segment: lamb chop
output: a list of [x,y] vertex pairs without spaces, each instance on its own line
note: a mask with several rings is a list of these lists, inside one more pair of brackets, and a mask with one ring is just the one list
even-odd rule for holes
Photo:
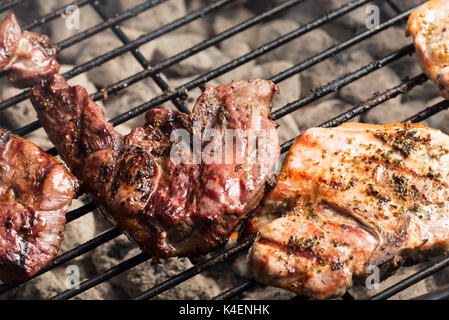
[[313,128],[306,131],[300,136],[289,151],[275,188],[263,198],[262,204],[248,220],[246,234],[258,233],[248,258],[251,269],[258,281],[278,286],[317,299],[341,296],[352,283],[366,280],[377,267],[382,280],[402,264],[418,263],[429,256],[445,253],[449,248],[449,143],[449,136],[437,130],[417,124],[374,125],[353,123],[348,123],[335,128]]
[[55,57],[58,50],[57,46],[51,44],[48,37],[34,32],[22,31],[18,23],[14,14],[10,13],[0,25],[0,71],[8,71],[8,79],[12,85],[18,88],[23,88],[32,86],[40,80],[48,78],[59,71],[60,66]]
[[449,1],[445,0],[432,0],[423,4],[410,15],[406,29],[406,34],[414,36],[414,42],[416,50],[416,56],[421,67],[437,87],[439,94],[449,100]]
[[0,280],[5,282],[23,280],[29,278],[52,261],[60,247],[65,227],[65,215],[78,188],[78,180],[71,174],[55,159],[30,142],[0,129]]
[[[105,119],[103,112],[90,98],[86,90],[82,86],[69,87],[60,75],[55,75],[48,81],[44,81],[31,89],[30,98],[47,133],[61,155],[77,177],[83,181],[85,189],[127,235],[145,251],[160,257],[180,256],[200,254],[213,250],[223,243],[240,220],[255,207],[263,195],[266,182],[273,178],[273,172],[279,156],[279,144],[275,124],[270,118],[272,101],[279,88],[270,81],[258,80],[240,81],[216,87],[204,86],[191,115],[171,110],[155,109],[147,112],[145,128],[136,128],[123,138]],[[266,138],[256,141],[267,150],[258,157],[253,157],[256,150],[250,132],[267,131]],[[228,131],[236,133],[230,140],[240,142],[220,153]]]

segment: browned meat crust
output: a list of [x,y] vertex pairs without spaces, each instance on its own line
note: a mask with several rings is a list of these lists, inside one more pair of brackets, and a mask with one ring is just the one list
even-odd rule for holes
[[385,277],[402,264],[421,261],[428,256],[447,252],[449,245],[449,137],[441,132],[418,124],[375,125],[348,123],[336,128],[315,128],[305,131],[291,148],[274,190],[266,195],[261,206],[247,222],[247,234],[259,232],[248,258],[257,280],[285,288],[314,298],[321,299],[342,295],[354,280],[362,280],[373,273],[369,266],[378,266],[381,278]]
[[30,142],[1,130],[0,131],[0,280],[5,282],[10,281],[23,280],[30,277],[52,261],[60,247],[65,225],[65,216],[78,187],[77,179],[73,176],[55,159]]
[[42,79],[46,79],[59,71],[60,66],[55,57],[58,48],[54,45],[51,45],[48,37],[34,32],[24,31],[22,32],[14,14],[10,13],[0,25],[0,71],[8,70],[8,78],[11,84],[18,88],[22,88],[31,86]]
[[[257,80],[241,81],[217,87],[205,87],[191,115],[169,110],[151,110],[146,114],[146,128],[137,128],[124,138],[104,119],[102,111],[89,97],[85,89],[79,86],[69,87],[60,76],[55,75],[50,81],[37,85],[31,90],[30,98],[46,131],[60,153],[76,175],[84,181],[84,187],[118,224],[143,250],[162,257],[197,254],[207,252],[222,244],[241,218],[256,206],[263,194],[266,181],[271,178],[279,156],[279,144],[274,122],[270,118],[270,110],[277,87],[271,81]],[[170,138],[175,129],[182,129],[190,136],[207,136],[214,129],[221,133],[233,128],[245,131],[264,129],[273,133],[265,142],[269,151],[264,158],[253,163],[246,156],[242,161],[232,158],[228,164],[223,164],[189,161],[180,162],[171,157],[171,152],[180,146]],[[178,148],[180,159],[193,159],[192,142]],[[219,145],[223,143],[221,138],[213,141]],[[247,142],[247,138],[241,136],[240,141]]]

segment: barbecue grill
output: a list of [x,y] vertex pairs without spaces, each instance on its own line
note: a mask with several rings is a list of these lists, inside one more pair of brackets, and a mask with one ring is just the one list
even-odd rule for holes
[[[178,87],[174,88],[160,76],[161,71],[283,12],[295,6],[299,6],[308,0],[287,0],[178,54],[151,66],[149,62],[139,50],[140,46],[205,16],[212,13],[219,14],[220,9],[236,0],[219,0],[213,2],[155,30],[131,41],[121,29],[121,23],[157,6],[168,0],[151,0],[110,17],[100,0],[79,0],[58,9],[23,26],[23,29],[28,30],[41,26],[55,19],[59,19],[69,5],[82,6],[91,6],[104,21],[58,43],[61,51],[109,28],[117,37],[123,45],[82,64],[63,74],[67,80],[129,52],[142,67],[141,71],[92,94],[91,97],[96,101],[104,99],[144,79],[151,78],[164,93],[138,106],[131,106],[128,111],[109,121],[115,126],[169,101],[182,112],[189,112],[185,104],[187,93],[205,82],[212,80],[293,40],[336,19],[341,17],[362,6],[370,4],[370,0],[354,0],[337,9],[322,15],[294,30],[242,56],[216,68]],[[275,110],[272,115],[275,120],[312,103],[414,52],[414,45],[407,45],[357,70],[347,74],[311,91],[300,99]],[[377,28],[364,30],[356,35],[327,49],[272,77],[271,80],[278,83],[315,65],[395,25],[404,25],[408,16],[415,8],[402,8],[393,0],[384,0],[397,14],[384,20]],[[245,254],[252,244],[253,238],[243,243],[220,249],[205,258],[193,260],[194,266],[176,275],[137,295],[133,299],[150,299],[205,271],[239,255]],[[396,86],[381,93],[374,93],[370,99],[356,105],[351,109],[321,124],[322,128],[336,126],[374,108],[391,99],[406,94],[412,89],[425,83],[428,79],[426,75],[420,74],[415,76],[411,75]],[[53,299],[69,299],[120,274],[152,258],[148,253],[140,253],[80,283],[78,287],[58,293]],[[32,278],[38,277],[49,271],[89,252],[119,236],[121,232],[116,227],[77,247],[61,254],[49,265]],[[415,284],[449,265],[449,257],[444,257],[439,262],[435,262],[416,273],[371,297],[375,300],[386,299]],[[443,100],[404,120],[404,122],[419,122],[449,108],[449,101]],[[214,299],[219,300],[237,298],[244,292],[258,285],[253,279],[248,279],[241,284],[218,295]],[[67,224],[94,210],[96,206],[91,202],[67,213]],[[27,99],[27,90],[0,103],[0,112],[16,104]],[[36,121],[17,129],[13,133],[22,136],[26,135],[40,128],[40,122]],[[29,0],[11,0],[0,3],[0,13],[13,9]],[[421,299],[446,299],[449,295],[449,288],[427,294]],[[0,284],[0,295],[20,286],[26,285],[26,281],[21,283]],[[287,152],[295,139],[291,139],[281,145],[283,153]],[[348,292],[342,299],[354,299]],[[55,155],[56,149],[50,149],[49,152]]]

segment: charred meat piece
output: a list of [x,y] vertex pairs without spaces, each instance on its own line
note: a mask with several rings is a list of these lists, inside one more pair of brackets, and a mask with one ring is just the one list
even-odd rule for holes
[[432,0],[423,4],[410,15],[406,29],[406,34],[414,36],[414,42],[416,50],[416,56],[421,67],[437,87],[439,94],[449,100],[449,1],[445,0]]
[[[270,109],[278,87],[269,81],[259,80],[240,81],[217,87],[205,87],[191,115],[169,110],[154,109],[147,112],[145,128],[135,128],[125,138],[116,132],[110,123],[106,122],[102,111],[90,98],[85,89],[79,86],[69,87],[61,76],[55,75],[52,79],[34,87],[30,93],[31,100],[46,131],[60,153],[78,178],[84,181],[86,189],[125,233],[145,251],[161,257],[201,254],[212,250],[223,243],[243,216],[255,207],[263,195],[266,181],[273,178],[273,172],[279,156],[279,144],[275,124],[270,118]],[[230,148],[224,147],[227,132],[232,132]],[[256,141],[253,134],[262,131],[266,134]],[[261,156],[253,156],[262,149]],[[237,151],[246,149],[246,154]]]
[[65,215],[70,205],[78,187],[78,181],[59,162],[32,143],[21,138],[0,130],[0,280],[5,282],[23,280],[30,277],[52,261],[60,247],[65,227]]
[[348,123],[336,128],[315,128],[305,131],[293,145],[287,157],[276,186],[262,201],[262,205],[249,220],[246,226],[249,234],[259,231],[248,257],[251,269],[258,281],[279,286],[318,299],[340,296],[355,281],[365,281],[378,266],[381,279],[387,277],[402,264],[419,262],[428,256],[441,254],[448,251],[449,237],[449,137],[441,132],[418,124],[375,125]]
[[0,71],[8,70],[8,79],[13,86],[20,88],[30,87],[40,80],[48,78],[59,71],[60,66],[55,57],[57,51],[57,47],[51,44],[48,37],[34,32],[22,31],[13,13],[10,13],[0,25]]

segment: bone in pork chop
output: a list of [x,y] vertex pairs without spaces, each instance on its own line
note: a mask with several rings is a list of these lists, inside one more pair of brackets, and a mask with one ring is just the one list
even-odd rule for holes
[[20,88],[28,87],[33,85],[41,79],[46,79],[59,71],[60,66],[55,57],[57,51],[57,47],[51,44],[48,37],[34,32],[22,31],[18,23],[14,14],[10,13],[0,25],[0,71],[8,71],[8,79],[13,86]]
[[423,4],[410,15],[406,29],[406,35],[413,35],[416,52],[416,56],[421,67],[424,71],[435,84],[440,95],[449,100],[449,1],[445,0],[432,0]]
[[[103,112],[90,98],[85,89],[79,86],[69,87],[61,76],[55,75],[51,80],[35,86],[31,91],[30,98],[46,131],[60,153],[78,178],[84,182],[84,187],[127,235],[145,251],[163,257],[198,254],[208,252],[223,243],[240,220],[255,207],[263,195],[266,181],[271,178],[279,156],[279,144],[274,122],[270,118],[272,101],[279,88],[270,81],[258,80],[240,81],[216,87],[204,87],[192,113],[188,115],[176,111],[155,109],[146,113],[146,127],[134,129],[124,138],[105,120]],[[246,139],[242,133],[264,130],[273,134],[267,135],[264,144],[268,152],[262,157],[252,162],[248,156],[240,160],[231,156],[230,162],[220,163],[216,161],[190,161],[198,155],[192,151],[192,143],[182,143],[170,136],[175,132],[183,132],[194,138],[200,136],[209,136],[214,130],[220,134],[232,129],[237,132],[235,137],[244,145],[249,144],[249,134]],[[201,147],[222,146],[222,135],[201,143]],[[256,150],[248,148],[248,155]]]
[[381,277],[387,276],[401,264],[422,261],[426,256],[441,254],[449,250],[449,136],[437,130],[417,124],[374,125],[349,123],[335,128],[315,128],[307,130],[299,137],[290,150],[275,188],[263,198],[261,206],[246,222],[246,234],[259,233],[248,257],[251,269],[258,281],[274,285],[318,299],[341,296],[354,280],[362,280],[373,273],[372,266],[379,266]]
[[60,247],[66,222],[65,215],[70,205],[78,187],[78,181],[55,159],[30,142],[4,131],[0,130],[0,280],[5,282],[23,280],[33,275],[52,261]]

